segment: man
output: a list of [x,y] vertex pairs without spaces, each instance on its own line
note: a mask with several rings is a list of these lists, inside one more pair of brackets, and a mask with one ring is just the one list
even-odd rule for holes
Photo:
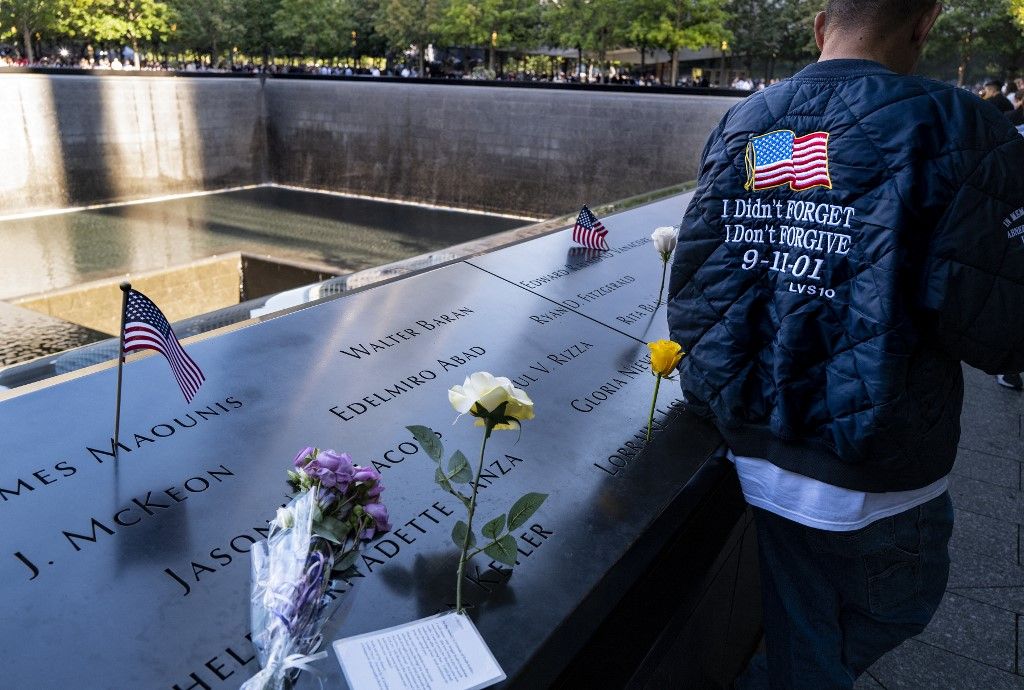
[[[882,654],[925,628],[944,594],[949,564],[947,547],[953,516],[946,483],[956,455],[963,390],[960,360],[993,374],[1024,370],[1024,177],[1019,174],[1024,142],[999,112],[964,90],[911,76],[941,9],[936,0],[830,0],[813,25],[822,59],[794,77],[740,102],[723,119],[705,148],[698,187],[684,218],[672,270],[668,315],[672,336],[688,352],[680,371],[687,407],[715,422],[726,440],[758,528],[768,674],[772,688],[848,688]],[[757,681],[754,663],[744,681]]]
[[1003,82],[997,79],[991,79],[985,83],[981,96],[985,100],[994,106],[1002,113],[1009,113],[1015,108],[1008,98],[1002,92],[1003,86]]

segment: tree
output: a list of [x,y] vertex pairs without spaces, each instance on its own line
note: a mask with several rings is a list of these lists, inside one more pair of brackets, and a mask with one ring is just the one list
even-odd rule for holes
[[626,28],[630,19],[628,12],[630,5],[619,0],[551,0],[543,18],[548,26],[548,35],[552,44],[577,49],[579,66],[582,65],[583,51],[593,52],[599,62],[604,63],[608,51],[624,44],[627,40]]
[[277,44],[277,37],[274,20],[275,15],[280,5],[280,0],[232,0],[238,14],[239,32],[235,41],[243,51],[252,54],[262,55],[264,68],[269,64],[270,56]]
[[731,39],[732,35],[725,25],[729,16],[719,0],[662,0],[657,23],[652,32],[652,37],[658,46],[671,52],[671,84],[676,85],[678,77],[678,50],[697,50],[710,46],[719,46]]
[[376,27],[380,34],[385,37],[392,50],[404,51],[413,46],[417,48],[419,59],[419,75],[424,75],[426,46],[439,36],[439,24],[445,8],[444,0],[382,0],[376,18]]
[[641,73],[645,68],[645,59],[648,50],[658,42],[658,32],[661,15],[661,0],[633,0],[631,10],[631,20],[626,31],[625,37],[629,44],[639,49],[641,56]]
[[355,25],[351,20],[350,5],[344,0],[281,0],[279,6],[272,17],[280,43],[296,52],[311,55],[339,55],[344,54],[349,43],[349,36]]
[[540,43],[539,26],[542,6],[535,0],[450,0],[439,21],[439,33],[446,42],[452,45],[469,46],[486,46],[488,50],[488,68],[493,72],[495,53],[499,45],[527,48]]
[[1024,0],[1008,0],[1008,9],[1011,17],[1018,28],[1024,31]]
[[354,45],[350,45],[354,57],[365,55],[384,56],[387,51],[387,39],[376,29],[375,18],[380,8],[380,0],[352,0],[350,14],[355,33]]
[[816,52],[813,34],[813,19],[821,4],[815,0],[730,0],[727,5],[730,17],[726,25],[734,37],[733,50],[740,55],[748,74],[753,74],[755,63],[764,65],[764,80],[769,81],[773,78],[776,64],[780,59],[794,63],[812,59]]
[[240,23],[239,8],[236,0],[174,0],[171,9],[172,30],[176,39],[189,48],[198,49],[209,49],[212,65],[216,66],[221,47],[228,45],[230,54],[231,44],[236,44],[245,31]]
[[135,68],[140,66],[139,43],[143,41],[153,43],[165,41],[170,31],[170,10],[166,4],[157,0],[74,0],[66,17],[66,23],[88,38],[98,42],[127,42],[133,50]]
[[958,85],[966,85],[970,68],[975,59],[993,46],[992,38],[1000,33],[1011,20],[1010,7],[1006,0],[952,0],[945,4],[946,10],[937,22],[930,48],[930,55],[939,55],[948,54],[956,56]]
[[54,29],[57,24],[63,9],[61,3],[51,0],[7,0],[2,4],[3,15],[7,16],[13,24],[22,40],[24,48],[24,54],[29,63],[34,62],[33,37],[38,32]]

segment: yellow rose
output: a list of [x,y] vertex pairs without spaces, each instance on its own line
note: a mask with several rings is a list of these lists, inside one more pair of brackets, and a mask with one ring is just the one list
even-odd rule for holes
[[661,340],[648,344],[651,354],[651,368],[653,373],[666,378],[673,375],[684,354],[680,345],[674,341],[666,340]]
[[[462,386],[456,385],[449,389],[449,401],[459,414],[470,414],[478,418],[476,422],[477,426],[483,426],[488,415],[502,404],[506,404],[505,415],[521,422],[534,418],[533,402],[524,391],[515,387],[507,377],[495,377],[487,372],[477,372],[468,376]],[[514,425],[507,423],[494,425],[494,429],[514,429]]]

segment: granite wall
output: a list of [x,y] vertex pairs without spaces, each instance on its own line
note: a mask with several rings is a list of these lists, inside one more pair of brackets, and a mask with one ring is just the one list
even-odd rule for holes
[[4,168],[0,180],[0,217],[17,213],[259,183],[267,179],[263,92],[258,79],[213,79],[130,76],[87,76],[27,74],[0,74],[0,158]]
[[385,81],[22,74],[0,74],[0,158],[5,164],[0,180],[0,215],[266,182],[541,217],[638,194],[693,179],[707,133],[736,99],[727,97],[466,86]]
[[265,98],[267,113],[269,159],[275,182],[458,207],[545,217],[578,209],[583,203],[594,204],[623,198],[695,179],[700,155],[710,130],[738,99],[725,97],[493,87],[454,87],[450,85],[300,80],[267,80]]

